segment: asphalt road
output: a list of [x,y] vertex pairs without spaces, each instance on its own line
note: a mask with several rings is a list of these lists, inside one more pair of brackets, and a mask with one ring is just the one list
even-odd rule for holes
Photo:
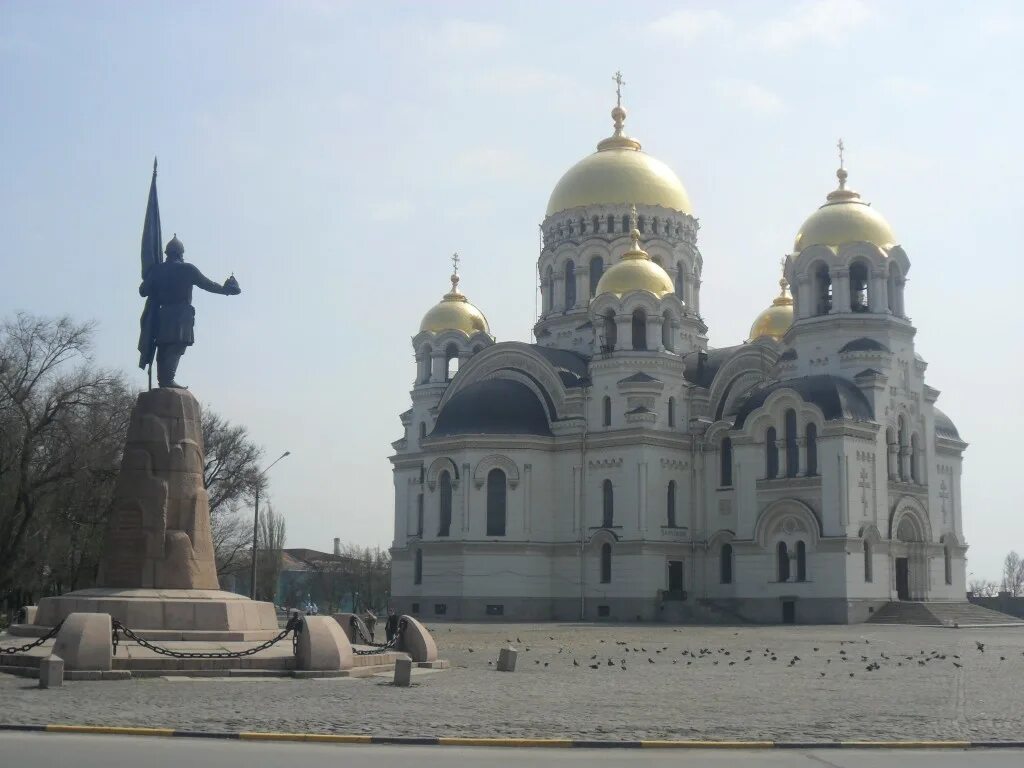
[[858,750],[691,750],[532,748],[472,748],[433,746],[334,745],[281,742],[254,743],[202,739],[0,732],[0,765],[24,768],[110,768],[114,766],[144,766],[148,768],[180,768],[187,765],[209,768],[259,768],[302,764],[343,765],[347,768],[403,768],[413,761],[418,768],[456,768],[474,766],[620,766],[627,763],[646,767],[722,768],[739,764],[756,768],[828,768],[960,768],[968,763],[973,768],[1016,768],[1024,764],[1024,750],[1011,749],[975,750]]

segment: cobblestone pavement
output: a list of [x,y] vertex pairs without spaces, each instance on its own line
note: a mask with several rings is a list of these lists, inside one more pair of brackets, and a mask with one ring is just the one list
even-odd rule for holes
[[[416,677],[410,689],[393,688],[386,679],[170,681],[158,679],[67,683],[61,689],[39,690],[31,680],[0,674],[3,722],[155,726],[202,730],[300,731],[402,735],[532,736],[607,739],[942,739],[1003,740],[1024,738],[1024,711],[1020,693],[1024,675],[1024,630],[1013,628],[959,629],[862,625],[847,627],[673,627],[661,625],[499,624],[435,624],[431,625],[442,657],[451,660],[452,670]],[[508,639],[520,650],[518,670],[510,674],[493,670],[498,650]]]

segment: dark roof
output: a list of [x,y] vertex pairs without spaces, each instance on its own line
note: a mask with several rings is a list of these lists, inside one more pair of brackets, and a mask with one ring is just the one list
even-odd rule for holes
[[641,383],[661,381],[643,372],[638,372],[617,382],[620,384],[625,383]]
[[552,348],[534,344],[530,348],[542,356],[555,368],[566,387],[571,388],[589,385],[588,358],[571,351]]
[[873,377],[882,376],[883,374],[877,370],[872,368],[868,368],[861,371],[855,375],[855,378],[868,377]]
[[961,438],[955,425],[948,415],[936,407],[934,409],[935,431],[936,435],[949,438],[960,440]]
[[860,337],[845,344],[839,351],[841,353],[859,351],[879,351],[890,352],[889,348],[885,345],[878,341],[867,337]]
[[653,413],[648,407],[641,405],[627,412],[627,414]]
[[445,404],[439,415],[431,437],[473,434],[522,434],[551,436],[551,432],[543,405],[531,389],[521,382],[504,379],[491,379],[472,383],[457,393]]
[[791,389],[797,392],[803,400],[817,405],[823,412],[826,420],[845,418],[860,421],[873,421],[873,413],[871,405],[860,389],[847,380],[829,375],[815,375],[779,381],[756,389],[749,394],[739,407],[735,421],[735,427],[741,427],[749,414],[761,406],[772,392],[781,389]]
[[709,387],[721,366],[738,351],[745,346],[741,344],[729,347],[724,347],[703,352],[692,352],[684,356],[684,375],[686,379],[695,384],[705,388]]

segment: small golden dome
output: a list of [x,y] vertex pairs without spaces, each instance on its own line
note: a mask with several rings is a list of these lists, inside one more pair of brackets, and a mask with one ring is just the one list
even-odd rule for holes
[[632,249],[624,254],[619,261],[604,272],[597,285],[595,295],[610,293],[619,296],[635,291],[647,291],[660,298],[675,291],[672,280],[662,267],[651,260],[649,255],[640,247],[640,234],[636,226],[636,209],[633,205],[632,213],[634,225],[631,234],[633,241]]
[[837,171],[839,187],[828,195],[826,202],[804,222],[795,240],[794,251],[798,253],[811,245],[823,245],[835,248],[850,242],[870,242],[886,250],[896,244],[896,238],[886,219],[868,203],[862,200],[859,193],[845,188],[847,173],[843,167]]
[[774,299],[772,305],[760,313],[751,327],[750,334],[748,341],[753,341],[760,338],[769,337],[780,342],[792,324],[794,317],[794,303],[789,291],[789,285],[787,279],[783,278],[779,280],[780,292],[779,296]]
[[623,134],[622,129],[627,111],[619,105],[612,112],[615,128],[613,135],[599,142],[597,151],[572,166],[557,183],[550,197],[546,212],[547,216],[581,206],[628,203],[655,206],[691,214],[692,210],[688,195],[677,175],[666,164],[643,152],[639,141]]
[[[483,313],[465,297],[458,288],[459,278],[456,270],[451,276],[452,287],[450,292],[444,295],[441,301],[426,313],[420,325],[420,332],[428,331],[436,333],[452,330],[458,330],[470,335],[479,332],[490,333],[487,320]],[[457,262],[457,256],[453,259]]]

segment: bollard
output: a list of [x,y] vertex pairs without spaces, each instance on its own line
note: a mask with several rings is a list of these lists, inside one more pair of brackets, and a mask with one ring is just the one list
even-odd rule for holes
[[411,659],[405,658],[398,658],[395,663],[393,685],[401,687],[409,687],[411,680],[412,663]]
[[40,661],[39,674],[39,688],[45,688],[62,687],[64,674],[64,662],[62,658],[52,654]]
[[515,671],[517,656],[517,650],[511,647],[508,647],[500,649],[497,667],[497,671],[511,672]]

